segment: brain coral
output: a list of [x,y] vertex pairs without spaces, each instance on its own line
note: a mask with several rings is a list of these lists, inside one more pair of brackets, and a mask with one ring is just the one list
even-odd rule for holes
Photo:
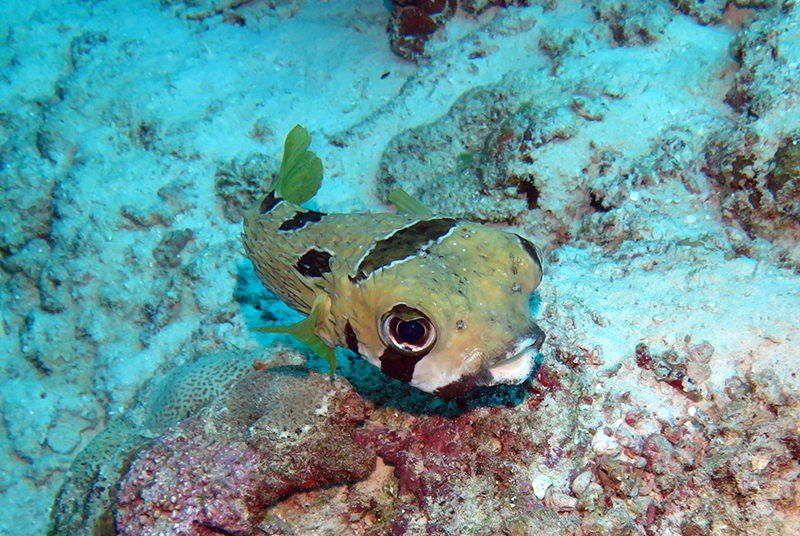
[[204,356],[193,362],[176,367],[163,381],[151,399],[147,423],[147,427],[152,431],[161,431],[196,412],[225,391],[234,383],[255,370],[263,355],[261,351],[225,351],[209,356]]

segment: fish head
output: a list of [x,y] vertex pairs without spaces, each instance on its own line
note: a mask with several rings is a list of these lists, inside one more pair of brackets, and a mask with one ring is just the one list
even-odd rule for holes
[[338,316],[346,322],[347,346],[381,369],[387,375],[444,398],[456,397],[480,386],[521,383],[532,373],[536,356],[544,340],[544,334],[531,317],[529,298],[542,279],[541,264],[534,248],[525,238],[498,229],[459,221],[450,233],[424,248],[417,254],[378,268],[357,283],[349,281],[351,288],[338,294],[345,299],[334,305]]

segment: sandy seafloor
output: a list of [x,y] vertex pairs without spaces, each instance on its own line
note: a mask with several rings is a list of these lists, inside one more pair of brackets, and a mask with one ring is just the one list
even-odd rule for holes
[[[636,345],[644,341],[655,353],[706,342],[713,348],[696,380],[700,398],[723,391],[729,380],[764,371],[775,372],[790,400],[800,390],[800,285],[796,219],[761,234],[753,219],[775,217],[775,213],[739,216],[731,192],[709,174],[707,142],[714,133],[729,132],[722,140],[739,144],[736,132],[756,133],[749,147],[754,178],[766,176],[780,144],[800,127],[797,86],[800,55],[800,18],[790,5],[728,9],[723,20],[705,25],[667,5],[648,39],[618,43],[592,4],[563,0],[546,10],[539,6],[490,8],[478,17],[459,11],[428,43],[428,57],[415,64],[393,55],[385,29],[390,7],[373,0],[253,2],[238,9],[246,25],[227,23],[221,15],[193,21],[184,16],[205,7],[147,0],[7,0],[0,13],[0,171],[3,175],[1,306],[2,373],[0,455],[0,535],[44,534],[55,495],[73,458],[111,418],[125,411],[143,382],[170,365],[227,348],[250,348],[271,344],[272,339],[248,331],[260,322],[254,309],[233,298],[242,277],[253,278],[240,244],[241,224],[226,220],[214,185],[217,170],[258,152],[278,166],[284,135],[298,122],[308,128],[326,169],[321,191],[309,206],[326,211],[386,211],[379,178],[388,165],[423,199],[462,197],[450,206],[467,214],[479,194],[440,184],[425,191],[425,181],[438,167],[425,161],[427,140],[416,138],[405,168],[397,154],[382,156],[397,135],[440,119],[471,88],[509,83],[516,98],[572,115],[556,142],[538,147],[529,166],[536,179],[540,202],[513,222],[542,250],[545,270],[534,313],[551,337],[542,349],[545,363],[559,351],[581,356],[579,372],[595,394],[626,393],[626,403],[676,423],[697,411],[695,400],[642,372],[634,358]],[[772,97],[754,114],[725,102],[741,66],[730,50],[746,16],[781,19],[778,74],[762,75]],[[158,259],[153,252],[168,232],[186,229],[193,234],[177,258]],[[463,148],[454,144],[440,171],[452,174]],[[544,471],[556,490],[569,490],[566,472]],[[591,204],[588,191],[605,198],[610,207]],[[620,418],[596,409],[599,422]]]

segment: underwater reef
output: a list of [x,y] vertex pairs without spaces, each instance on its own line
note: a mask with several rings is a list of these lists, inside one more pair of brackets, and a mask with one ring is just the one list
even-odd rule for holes
[[363,479],[371,473],[375,465],[375,450],[359,446],[353,439],[354,426],[365,417],[363,402],[343,380],[331,381],[321,375],[300,370],[270,370],[252,374],[236,383],[201,414],[185,420],[139,453],[121,482],[116,497],[115,520],[119,535],[140,535],[168,533],[177,535],[249,533],[260,524],[265,509],[283,497],[302,490]]
[[[14,1],[0,21],[0,191],[0,382],[0,496],[4,505],[0,534],[104,535],[205,531],[209,534],[511,534],[719,536],[799,534],[798,413],[800,198],[800,8],[790,0],[706,1],[413,2],[268,0]],[[310,210],[330,212],[392,212],[388,194],[401,186],[435,213],[508,229],[529,239],[541,253],[544,277],[531,300],[531,315],[546,334],[536,374],[520,386],[485,390],[448,402],[388,379],[349,353],[340,351],[336,378],[327,377],[328,366],[289,337],[252,332],[255,327],[296,323],[298,316],[262,287],[241,247],[241,215],[279,171],[283,134],[298,122],[308,126],[326,172]],[[410,61],[391,47],[400,40],[415,53]]]
[[[253,355],[230,355],[201,360],[168,376],[150,409],[163,419],[192,414],[164,432],[149,435],[116,426],[94,444],[108,444],[109,434],[138,453],[114,464],[110,449],[92,465],[74,463],[70,486],[62,494],[53,534],[210,535],[221,534],[447,534],[524,534],[587,535],[644,534],[789,534],[800,530],[797,471],[800,454],[800,405],[773,372],[731,379],[722,392],[711,394],[699,388],[714,350],[706,341],[656,354],[642,343],[631,357],[649,381],[668,385],[697,408],[686,418],[665,419],[635,403],[629,394],[596,393],[581,372],[580,359],[555,346],[557,360],[544,364],[533,381],[494,398],[485,393],[434,410],[429,415],[401,404],[377,406],[354,391],[347,381],[294,367],[252,368],[231,384],[218,363],[249,363]],[[198,384],[200,376],[209,390],[226,386],[204,406],[176,394]],[[81,472],[105,463],[106,479],[90,481]],[[67,497],[83,507],[69,516]],[[97,501],[97,492],[106,490],[106,501]]]

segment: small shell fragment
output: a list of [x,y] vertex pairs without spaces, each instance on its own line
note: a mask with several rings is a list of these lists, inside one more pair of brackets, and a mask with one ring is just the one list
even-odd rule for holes
[[545,497],[548,488],[552,486],[553,482],[551,478],[545,475],[538,475],[533,479],[532,484],[533,490],[536,497],[541,500]]
[[621,452],[621,447],[615,438],[607,435],[602,429],[597,431],[592,439],[591,445],[593,452],[598,455],[614,456]]

